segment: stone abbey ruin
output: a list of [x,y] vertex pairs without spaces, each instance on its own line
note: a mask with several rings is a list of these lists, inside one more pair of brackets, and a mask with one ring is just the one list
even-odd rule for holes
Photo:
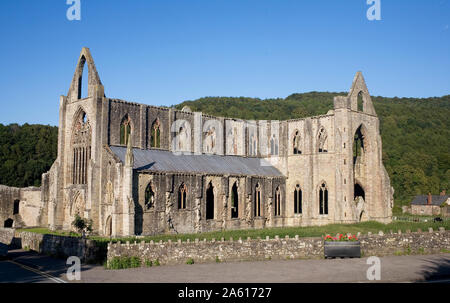
[[[0,186],[0,221],[6,227],[25,227],[38,226],[56,229],[69,230],[76,214],[92,220],[94,233],[107,236],[151,235],[163,233],[190,233],[229,229],[322,225],[332,223],[351,223],[370,220],[391,222],[393,202],[393,189],[382,161],[382,146],[378,119],[362,74],[357,72],[348,95],[334,97],[334,108],[324,115],[285,121],[251,121],[211,116],[185,108],[181,110],[135,103],[107,97],[88,48],[83,48],[67,96],[60,96],[58,147],[57,157],[49,172],[43,174],[41,188],[15,188]],[[83,68],[88,67],[87,98],[81,98]]]

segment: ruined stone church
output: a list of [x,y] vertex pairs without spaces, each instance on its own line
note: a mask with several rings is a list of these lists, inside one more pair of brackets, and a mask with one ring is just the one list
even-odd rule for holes
[[[13,213],[13,201],[19,202],[16,214],[3,214],[1,219],[14,221],[23,226],[41,226],[56,229],[69,230],[76,214],[92,220],[94,233],[107,236],[151,235],[163,233],[191,233],[231,229],[321,225],[332,223],[350,223],[371,220],[387,223],[392,220],[393,192],[388,175],[382,163],[382,145],[379,122],[362,74],[357,72],[348,95],[334,97],[334,108],[324,115],[283,121],[250,121],[212,116],[192,111],[187,107],[182,110],[136,103],[107,97],[89,49],[83,47],[67,96],[60,96],[58,146],[57,157],[49,172],[43,174],[41,189],[19,189],[16,194],[0,191],[0,197],[9,201]],[[87,98],[82,98],[82,77],[84,68],[88,69]]]

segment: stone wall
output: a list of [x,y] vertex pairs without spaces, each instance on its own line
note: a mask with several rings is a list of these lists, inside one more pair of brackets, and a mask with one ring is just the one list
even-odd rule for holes
[[36,233],[23,231],[15,231],[14,229],[0,228],[0,242],[18,248],[35,251],[39,253],[59,257],[78,256],[83,262],[100,262],[106,257],[106,245],[103,246],[97,242],[92,240],[75,237],[62,236]]
[[35,227],[41,225],[41,218],[44,212],[45,212],[44,205],[41,200],[41,189],[36,187],[19,188],[0,185],[0,227],[8,227],[6,224],[6,220],[12,220],[12,227]]
[[7,244],[5,245],[10,245],[12,242],[14,237],[15,231],[14,229],[10,228],[1,228],[0,226],[0,243]]
[[[215,241],[201,241],[197,239],[193,242],[187,241],[148,243],[143,242],[139,243],[109,243],[108,248],[108,261],[115,257],[125,256],[132,257],[139,257],[143,263],[147,260],[155,261],[157,258],[161,264],[169,265],[176,264],[185,264],[187,260],[192,258],[195,263],[203,263],[221,261],[227,262],[232,261],[261,260],[276,259],[280,260],[289,259],[316,259],[323,258],[323,238],[301,238],[297,236],[293,238],[280,238],[276,236],[275,238],[238,240],[234,239]],[[362,256],[370,256],[375,255],[379,256],[401,254],[438,253],[445,249],[450,249],[450,232],[442,228],[438,231],[416,232],[383,234],[382,232],[375,235],[360,235]]]

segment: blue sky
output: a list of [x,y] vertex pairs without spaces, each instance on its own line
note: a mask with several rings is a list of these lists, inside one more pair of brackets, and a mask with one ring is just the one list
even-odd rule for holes
[[59,96],[67,94],[79,54],[83,46],[89,47],[93,56],[107,96],[153,105],[171,105],[205,96],[285,97],[296,92],[319,91],[348,91],[355,72],[362,70],[372,95],[408,97],[426,97],[450,94],[450,0],[381,0],[381,21],[370,21],[366,19],[367,0],[178,0],[81,0],[81,21],[70,21],[66,19],[67,0],[0,0],[0,54],[3,60],[0,76],[0,123],[37,123],[58,125]]

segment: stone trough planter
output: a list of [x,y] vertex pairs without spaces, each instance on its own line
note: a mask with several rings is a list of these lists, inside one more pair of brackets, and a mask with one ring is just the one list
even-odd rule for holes
[[334,258],[338,257],[345,258],[361,258],[361,252],[360,241],[324,241],[324,254],[325,258]]

